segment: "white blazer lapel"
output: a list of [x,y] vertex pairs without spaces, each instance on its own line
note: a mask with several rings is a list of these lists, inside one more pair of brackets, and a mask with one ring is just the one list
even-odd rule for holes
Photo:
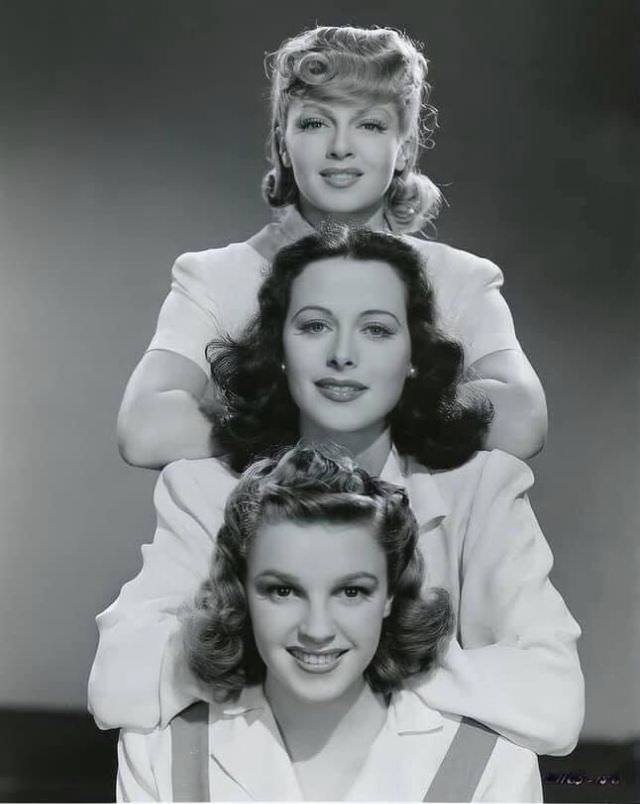
[[429,707],[411,691],[404,690],[393,695],[386,724],[375,743],[357,781],[349,793],[348,800],[422,801],[445,755],[457,725]]
[[253,707],[243,707],[240,700],[237,706],[226,707],[226,714],[216,717],[211,725],[210,750],[216,761],[233,780],[253,799],[275,801],[300,800],[302,796],[293,768],[270,709],[262,697],[262,705]]

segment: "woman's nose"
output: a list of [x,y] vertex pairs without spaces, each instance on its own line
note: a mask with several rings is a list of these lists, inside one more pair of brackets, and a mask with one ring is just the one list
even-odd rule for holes
[[307,608],[306,615],[299,624],[299,633],[301,642],[318,646],[330,643],[335,638],[335,629],[332,617],[325,602],[315,603],[311,602]]
[[352,338],[349,333],[339,334],[332,343],[327,362],[329,366],[342,370],[346,368],[357,366],[357,357],[355,345]]
[[333,135],[330,140],[328,147],[327,157],[334,159],[345,159],[354,155],[353,146],[350,133],[347,126],[336,125],[333,131]]

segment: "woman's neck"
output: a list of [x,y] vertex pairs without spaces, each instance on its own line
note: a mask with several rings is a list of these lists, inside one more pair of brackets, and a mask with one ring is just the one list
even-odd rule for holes
[[375,695],[364,679],[338,699],[333,701],[305,702],[290,695],[278,685],[270,685],[268,676],[264,691],[293,763],[309,761],[331,745],[337,749],[351,744],[354,739],[368,735],[369,739],[377,734],[386,720],[387,707],[383,697]]
[[308,442],[317,444],[328,443],[333,443],[345,449],[350,453],[357,464],[375,478],[380,475],[389,455],[391,448],[391,436],[389,427],[385,427],[382,431],[375,430],[367,433],[351,433],[333,432],[316,427],[310,422],[301,421],[300,430],[302,439]]
[[359,212],[347,213],[329,212],[318,209],[307,204],[304,199],[300,199],[298,207],[301,214],[315,229],[320,229],[324,225],[333,222],[345,224],[352,226],[365,226],[370,229],[378,231],[388,229],[384,213],[384,203],[382,202]]

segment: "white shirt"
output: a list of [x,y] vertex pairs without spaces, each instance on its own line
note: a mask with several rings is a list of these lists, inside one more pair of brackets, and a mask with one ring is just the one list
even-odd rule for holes
[[[181,255],[173,265],[171,290],[160,311],[156,331],[147,350],[161,349],[181,354],[199,365],[208,376],[209,367],[204,355],[208,342],[226,332],[236,337],[257,310],[257,295],[270,261],[277,249],[315,231],[291,205],[277,221],[269,224],[249,241]],[[440,323],[447,333],[459,339],[463,345],[466,367],[488,354],[507,349],[520,350],[509,309],[500,291],[503,281],[502,271],[490,261],[440,243],[403,236],[426,260],[427,274],[433,288]]]
[[[584,716],[584,683],[576,648],[581,631],[549,578],[553,558],[529,504],[527,493],[534,479],[530,469],[524,463],[502,451],[480,452],[460,468],[432,473],[412,459],[402,459],[392,450],[381,477],[406,488],[420,528],[420,546],[427,569],[426,584],[448,589],[457,618],[457,634],[439,667],[421,680],[420,695],[432,708],[477,720],[536,753],[565,754],[575,747]],[[159,521],[153,543],[142,547],[143,565],[139,575],[123,587],[117,600],[97,618],[100,639],[89,682],[89,707],[101,728],[152,729],[167,722],[198,698],[207,700],[208,694],[187,670],[182,648],[179,612],[193,597],[207,575],[216,535],[223,520],[223,506],[238,477],[214,458],[170,463],[158,478],[154,498]]]
[[[293,766],[281,738],[271,710],[259,686],[244,690],[237,703],[210,706],[209,731],[209,786],[215,801],[290,801],[303,799]],[[459,727],[460,718],[439,713],[431,708],[412,690],[404,689],[392,695],[386,721],[373,743],[363,766],[343,801],[422,801]],[[119,767],[117,786],[117,801],[148,800],[172,800],[171,728],[164,728],[148,733],[123,731],[118,745]],[[542,789],[536,754],[498,737],[470,801],[542,802]]]

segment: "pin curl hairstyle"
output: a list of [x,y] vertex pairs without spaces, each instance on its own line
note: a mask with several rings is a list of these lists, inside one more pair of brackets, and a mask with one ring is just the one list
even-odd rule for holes
[[393,596],[390,613],[383,621],[378,649],[363,676],[375,692],[388,693],[398,688],[407,677],[429,670],[434,664],[454,624],[448,593],[436,587],[423,596],[423,559],[417,547],[418,527],[404,490],[371,477],[338,450],[298,445],[277,459],[267,459],[254,464],[244,474],[226,503],[224,523],[219,531],[208,580],[202,585],[194,607],[183,624],[188,663],[195,676],[211,687],[215,699],[221,702],[236,699],[244,687],[262,683],[267,672],[254,640],[245,589],[248,551],[261,525],[285,520],[300,523],[367,523],[386,556],[388,594]]
[[442,203],[442,196],[435,184],[416,168],[420,148],[433,146],[432,135],[437,125],[437,111],[428,102],[431,87],[427,81],[428,63],[419,46],[406,35],[390,28],[363,28],[340,26],[313,28],[285,41],[278,50],[267,56],[265,66],[271,81],[271,127],[268,144],[268,153],[272,168],[263,179],[263,195],[269,206],[278,207],[297,202],[299,196],[292,169],[284,165],[280,151],[282,144],[279,140],[286,128],[288,108],[293,98],[303,98],[325,103],[365,98],[373,103],[391,102],[398,114],[406,161],[403,170],[396,173],[385,196],[387,216],[394,232],[416,232],[436,218]]
[[463,369],[463,350],[459,343],[445,336],[436,326],[434,297],[420,254],[402,238],[365,229],[335,224],[281,249],[275,256],[270,272],[259,290],[257,314],[238,339],[213,340],[207,348],[213,382],[224,410],[221,415],[218,408],[209,411],[213,437],[231,468],[240,473],[258,457],[270,455],[299,441],[299,411],[290,395],[287,377],[281,369],[283,358],[283,333],[293,282],[309,264],[322,259],[339,257],[386,262],[397,274],[405,287],[412,364],[416,370],[415,377],[406,380],[399,402],[387,417],[392,439],[401,454],[413,456],[429,469],[446,469],[461,465],[480,449],[492,416],[491,402],[479,397],[463,402],[456,396]]

